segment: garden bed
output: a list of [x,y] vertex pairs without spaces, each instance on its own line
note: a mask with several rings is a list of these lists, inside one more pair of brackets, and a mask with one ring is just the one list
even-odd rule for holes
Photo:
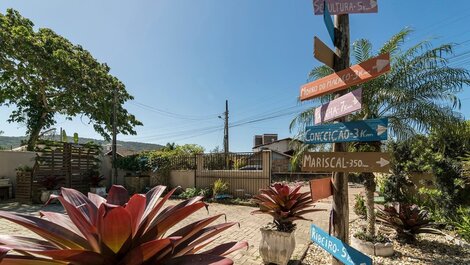
[[[395,254],[390,257],[373,257],[373,264],[381,264],[385,265],[389,264],[412,265],[422,264],[445,265],[451,265],[470,264],[470,248],[468,245],[464,246],[459,246],[451,239],[443,235],[423,234],[417,236],[417,241],[411,244],[403,243],[396,240],[392,236]],[[301,264],[327,264],[331,263],[331,256],[325,251],[315,244],[311,244],[304,259]],[[359,220],[355,220],[350,225],[350,235],[354,234],[365,221]]]

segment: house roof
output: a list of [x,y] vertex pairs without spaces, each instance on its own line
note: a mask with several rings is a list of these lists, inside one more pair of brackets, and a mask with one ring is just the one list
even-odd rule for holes
[[263,146],[269,145],[275,143],[283,141],[295,141],[301,143],[302,143],[304,142],[297,139],[293,139],[289,137],[287,138],[285,138],[274,141],[267,143],[261,144],[253,147],[253,148],[257,148]]
[[[140,153],[139,151],[130,150],[117,147],[116,154],[119,156],[124,157],[134,155]],[[105,151],[104,155],[112,155],[112,150],[110,150],[106,152]]]

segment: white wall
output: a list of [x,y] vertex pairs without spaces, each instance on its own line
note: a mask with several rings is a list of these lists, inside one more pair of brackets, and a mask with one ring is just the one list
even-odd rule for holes
[[36,154],[35,152],[10,151],[9,151],[0,151],[0,177],[6,177],[10,179],[10,182],[13,186],[14,191],[16,187],[16,168],[22,166],[26,166],[33,167],[34,165]]

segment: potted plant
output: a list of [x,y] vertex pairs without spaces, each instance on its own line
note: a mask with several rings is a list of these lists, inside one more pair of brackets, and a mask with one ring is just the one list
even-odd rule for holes
[[313,202],[310,196],[310,192],[300,193],[301,186],[291,187],[285,184],[277,183],[267,189],[261,190],[259,195],[255,196],[255,201],[259,206],[260,209],[252,212],[252,214],[270,214],[273,218],[273,222],[260,229],[262,236],[259,248],[260,254],[265,264],[272,263],[284,265],[288,263],[295,248],[295,230],[296,226],[292,221],[299,220],[310,220],[303,217],[305,214],[323,210],[313,209]]
[[65,177],[51,176],[46,176],[40,181],[40,185],[46,190],[41,190],[41,196],[40,198],[41,202],[46,203],[49,199],[52,194],[55,195],[59,195],[58,185],[62,182],[65,181]]
[[90,171],[89,172],[87,178],[89,182],[90,188],[90,192],[104,197],[105,195],[106,197],[106,187],[103,187],[101,183],[105,180],[105,177],[104,176],[99,174],[98,172],[92,170]]

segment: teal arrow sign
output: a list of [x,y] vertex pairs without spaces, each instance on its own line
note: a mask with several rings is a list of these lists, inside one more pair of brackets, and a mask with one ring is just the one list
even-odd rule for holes
[[307,126],[304,141],[309,144],[335,143],[338,142],[365,142],[386,140],[388,136],[387,132],[388,128],[388,118],[381,119],[374,119],[358,121],[328,124],[313,126]]
[[353,248],[335,237],[331,236],[327,233],[316,226],[312,224],[311,227],[311,240],[342,262],[347,265],[372,265],[372,259],[366,255]]
[[324,6],[323,19],[333,44],[334,46],[335,40],[334,29],[334,25],[329,11],[325,0],[324,2]]

